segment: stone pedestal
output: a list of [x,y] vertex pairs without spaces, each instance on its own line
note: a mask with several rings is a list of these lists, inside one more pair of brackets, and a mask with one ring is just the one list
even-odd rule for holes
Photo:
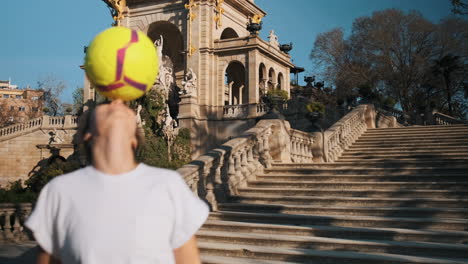
[[179,109],[178,122],[180,128],[187,128],[190,132],[190,136],[192,152],[191,154],[193,159],[201,153],[196,152],[200,145],[199,139],[199,135],[197,127],[197,122],[200,117],[200,109],[197,98],[191,95],[181,95],[180,97],[181,101],[179,103]]

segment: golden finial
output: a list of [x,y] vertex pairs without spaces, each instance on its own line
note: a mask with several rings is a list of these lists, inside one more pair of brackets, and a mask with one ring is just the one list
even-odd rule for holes
[[112,16],[115,21],[116,21],[114,25],[116,25],[120,26],[120,19],[121,21],[124,17],[123,13],[126,6],[126,0],[101,0],[105,2],[110,10]]
[[260,24],[262,20],[262,16],[255,14],[254,16],[250,18],[252,24],[253,23]]

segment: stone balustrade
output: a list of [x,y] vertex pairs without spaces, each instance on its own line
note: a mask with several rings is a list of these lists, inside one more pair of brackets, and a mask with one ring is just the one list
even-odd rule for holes
[[225,201],[228,196],[238,194],[238,188],[246,186],[248,180],[252,180],[255,175],[262,172],[263,168],[267,168],[271,166],[272,162],[272,158],[269,152],[269,142],[271,133],[271,124],[267,121],[260,121],[255,127],[248,130],[238,137],[228,141],[218,148],[216,148],[188,164],[177,170],[183,177],[191,189],[211,205],[212,210],[217,210],[217,203]]
[[259,114],[263,114],[267,112],[268,110],[268,109],[267,105],[263,103],[260,103],[256,105],[258,115]]
[[434,112],[433,114],[434,120],[436,125],[447,125],[464,124],[468,124],[466,121],[460,120],[455,118],[438,112]]
[[11,125],[0,129],[0,137],[6,136],[18,133],[22,131],[29,130],[31,130],[35,128],[41,127],[43,122],[43,117],[33,119],[29,120],[26,122],[18,124]]
[[78,124],[78,117],[69,115],[57,117],[53,117],[45,115],[44,116],[26,121],[26,122],[5,127],[0,129],[0,141],[6,140],[17,136],[25,134],[37,129],[67,129],[76,128]]
[[291,158],[292,162],[297,163],[302,163],[313,162],[314,158],[313,152],[314,144],[317,143],[318,138],[312,134],[307,133],[299,130],[292,129],[290,130],[291,150]]
[[0,205],[0,241],[4,241],[15,242],[27,239],[29,236],[26,231],[23,225],[26,219],[30,214],[33,206],[29,203],[16,204],[4,203]]
[[246,118],[248,115],[248,104],[244,104],[240,105],[227,105],[223,107],[223,117],[226,118]]
[[[193,191],[210,204],[213,210],[217,210],[217,204],[226,200],[228,196],[238,194],[238,188],[245,186],[249,180],[253,180],[255,176],[274,162],[312,163],[333,162],[337,160],[343,151],[347,148],[364,132],[369,128],[375,128],[378,122],[376,112],[373,105],[360,105],[341,119],[329,129],[323,132],[308,133],[290,128],[289,123],[283,120],[269,119],[262,120],[254,127],[248,130],[240,136],[230,140],[219,147],[211,151],[179,169],[178,170]],[[397,122],[389,122],[389,127]],[[394,121],[394,116],[388,116]]]
[[347,148],[368,128],[375,128],[375,111],[372,105],[360,105],[344,117],[337,122],[324,133],[323,153],[323,161],[328,162],[333,162],[337,160],[343,151]]

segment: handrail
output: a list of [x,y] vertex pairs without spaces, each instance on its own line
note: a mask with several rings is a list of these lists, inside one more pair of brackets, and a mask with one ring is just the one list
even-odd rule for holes
[[468,122],[456,118],[439,112],[433,112],[434,121],[436,125],[447,125],[464,124],[468,124]]
[[376,107],[377,112],[382,112],[384,115],[391,116],[395,117],[398,123],[405,125],[409,125],[410,120],[409,119],[408,115],[407,115],[402,111],[395,109],[395,108],[383,105],[375,105]]
[[45,115],[44,116],[32,119],[25,122],[8,126],[0,129],[0,141],[6,140],[33,130],[42,128],[45,129],[72,129],[77,127],[78,123],[78,117],[69,115],[58,117],[53,117]]

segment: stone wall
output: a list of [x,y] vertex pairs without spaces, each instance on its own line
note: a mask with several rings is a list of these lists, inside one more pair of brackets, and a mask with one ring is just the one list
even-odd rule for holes
[[34,126],[26,126],[19,127],[18,125],[2,129],[0,139],[0,186],[4,186],[13,181],[20,180],[26,180],[31,172],[37,166],[39,162],[50,157],[55,150],[56,154],[66,159],[73,153],[73,145],[71,144],[76,131],[76,118],[70,116],[62,117],[51,117],[45,116],[42,118],[38,119]]

